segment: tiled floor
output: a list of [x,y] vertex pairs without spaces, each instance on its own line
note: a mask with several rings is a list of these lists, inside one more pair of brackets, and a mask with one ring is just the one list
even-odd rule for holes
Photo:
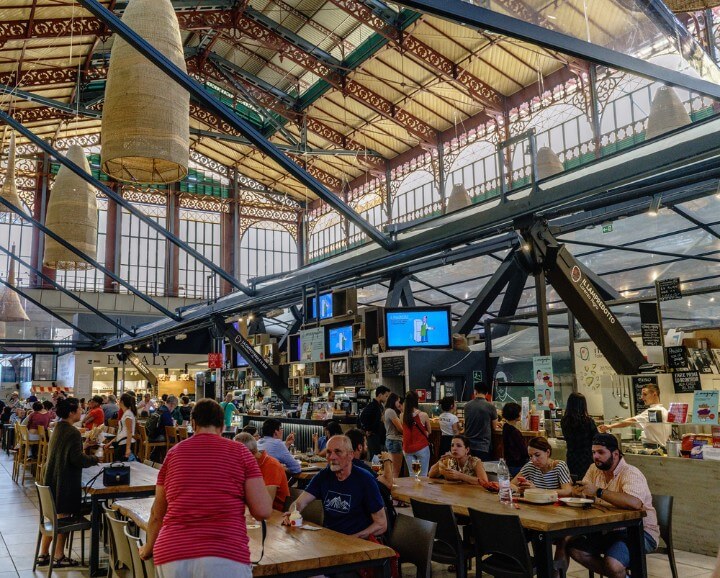
[[[39,569],[33,574],[32,568],[37,532],[38,519],[37,500],[32,480],[28,477],[23,488],[17,485],[11,480],[12,462],[3,452],[0,456],[0,578],[10,578],[41,577],[46,576],[46,569]],[[714,558],[678,551],[676,556],[680,578],[711,578],[715,562]],[[667,578],[671,576],[666,557],[659,555],[649,555],[648,560],[649,578]],[[89,571],[85,568],[57,570],[57,575],[63,578],[87,578]],[[573,562],[567,575],[574,578],[586,578],[589,573]],[[455,574],[447,571],[447,566],[433,564],[433,576],[444,578],[455,576]],[[74,557],[79,560],[80,556],[78,541]],[[406,568],[405,576],[411,575],[411,568]],[[86,556],[90,548],[86,546]],[[474,576],[474,569],[469,575]],[[402,513],[410,513],[404,509]]]

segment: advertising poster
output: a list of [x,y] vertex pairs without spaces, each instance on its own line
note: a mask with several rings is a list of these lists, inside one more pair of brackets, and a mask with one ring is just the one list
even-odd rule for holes
[[552,358],[551,356],[533,356],[533,379],[535,394],[535,401],[537,409],[555,409],[555,391]]
[[692,423],[697,424],[718,424],[718,403],[720,399],[720,392],[716,390],[712,391],[694,391],[694,398],[692,418]]
[[324,360],[325,355],[324,328],[318,328],[300,331],[301,355],[300,360],[303,361],[315,362]]

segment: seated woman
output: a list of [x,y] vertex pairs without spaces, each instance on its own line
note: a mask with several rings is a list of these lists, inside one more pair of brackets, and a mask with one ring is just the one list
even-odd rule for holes
[[572,482],[569,470],[565,462],[551,459],[552,449],[546,438],[540,436],[531,439],[528,443],[528,453],[530,461],[524,465],[512,481],[513,486],[515,490],[524,490],[530,488],[557,490],[559,497],[567,497],[572,495]]
[[444,456],[429,469],[428,476],[432,478],[444,477],[447,480],[454,480],[476,485],[487,484],[488,478],[481,460],[471,455],[469,441],[466,436],[457,434],[453,436],[451,441],[450,452]]

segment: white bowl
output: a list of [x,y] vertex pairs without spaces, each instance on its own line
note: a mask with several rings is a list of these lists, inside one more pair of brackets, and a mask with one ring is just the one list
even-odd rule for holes
[[568,497],[560,498],[560,501],[569,506],[574,507],[583,507],[586,505],[594,503],[594,500],[586,498]]

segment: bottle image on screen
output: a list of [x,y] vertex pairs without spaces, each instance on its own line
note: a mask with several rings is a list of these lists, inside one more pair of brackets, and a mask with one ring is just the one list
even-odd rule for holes
[[413,323],[414,324],[413,331],[413,340],[418,343],[422,342],[421,341],[421,333],[422,321],[419,319],[415,319]]

